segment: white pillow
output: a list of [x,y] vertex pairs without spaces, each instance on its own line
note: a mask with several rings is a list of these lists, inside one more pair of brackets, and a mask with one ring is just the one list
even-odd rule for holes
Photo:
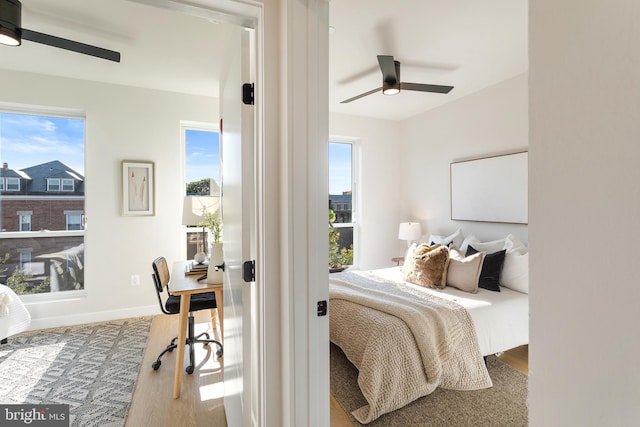
[[432,242],[436,244],[440,244],[444,246],[448,246],[451,242],[458,248],[462,246],[464,239],[463,233],[460,228],[452,234],[448,236],[444,237],[437,235],[431,234],[429,238],[429,242],[426,243],[430,246]]
[[411,258],[412,257],[416,249],[418,244],[416,243],[412,243],[407,250],[404,257],[405,261]]
[[474,293],[478,293],[478,287],[479,279],[485,254],[482,251],[466,257],[455,247],[451,247],[449,250],[450,257],[447,272],[446,282],[447,286],[451,286],[466,292]]
[[505,248],[508,254],[513,252],[517,253],[521,255],[528,253],[528,247],[515,236],[513,234],[509,234],[505,240],[505,245],[504,250]]
[[513,290],[527,294],[529,293],[529,253],[521,254],[517,252],[507,252],[500,277],[500,285]]
[[459,249],[462,254],[466,254],[466,252],[468,248],[469,242],[479,242],[478,238],[472,233],[466,237],[465,238]]
[[485,252],[488,254],[494,253],[505,249],[506,239],[502,239],[486,242],[481,242],[476,239],[475,241],[468,241],[468,244],[478,251]]

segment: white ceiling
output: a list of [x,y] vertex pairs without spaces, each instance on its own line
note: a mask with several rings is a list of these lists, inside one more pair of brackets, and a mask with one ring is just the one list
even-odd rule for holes
[[[528,68],[528,0],[396,0],[332,0],[330,4],[330,25],[336,29],[330,36],[330,110],[334,112],[398,120],[410,117],[526,72]],[[402,91],[399,95],[388,96],[376,93],[347,104],[340,104],[340,101],[382,86],[382,77],[376,58],[378,54],[391,55],[401,63],[401,81],[455,86],[449,94],[442,94]]]
[[0,45],[0,67],[96,81],[212,96],[218,96],[218,78],[221,68],[221,59],[225,54],[229,27],[213,23],[205,19],[124,0],[22,0],[22,27],[33,30],[120,52],[122,62],[116,63],[23,40],[22,47],[8,47]]
[[[523,73],[527,72],[527,0],[395,0],[332,0],[330,4],[330,25],[336,29],[330,36],[330,111],[348,114],[397,120],[407,118]],[[229,27],[213,23],[205,19],[148,6],[127,0],[22,0],[23,10],[22,27],[122,52],[122,60],[119,64],[26,41],[18,48],[0,46],[0,67],[84,79],[212,96],[218,96],[218,83]],[[392,55],[401,62],[401,80],[406,82],[451,85],[455,87],[448,95],[405,91],[393,97],[376,93],[348,104],[340,104],[341,100],[381,86],[381,75],[376,58],[378,54]]]

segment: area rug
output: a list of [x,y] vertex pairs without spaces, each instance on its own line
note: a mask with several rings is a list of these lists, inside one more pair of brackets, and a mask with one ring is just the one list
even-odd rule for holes
[[[460,391],[437,389],[431,394],[421,398],[400,409],[384,415],[366,425],[372,427],[402,427],[411,426],[432,427],[469,426],[516,427],[528,425],[527,391],[527,376],[492,356],[487,359],[488,370],[494,384],[492,388],[474,391]],[[332,394],[348,415],[355,426],[362,426],[350,413],[367,403],[359,388],[357,382],[358,371],[349,361],[339,347],[331,343],[330,378]]]
[[0,404],[69,404],[70,425],[79,427],[96,426],[123,426],[125,422],[149,334],[152,317],[141,317],[113,321],[31,331],[10,337],[8,343],[0,346]]

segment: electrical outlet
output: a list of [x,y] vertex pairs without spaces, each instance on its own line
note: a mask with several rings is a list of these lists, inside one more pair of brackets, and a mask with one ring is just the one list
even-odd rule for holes
[[132,286],[136,286],[140,285],[140,276],[138,275],[131,275],[130,283]]

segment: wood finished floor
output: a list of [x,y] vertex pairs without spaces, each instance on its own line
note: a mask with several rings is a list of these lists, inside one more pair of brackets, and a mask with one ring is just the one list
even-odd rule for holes
[[[162,358],[162,364],[158,371],[154,371],[151,366],[159,354],[177,333],[178,327],[178,316],[160,315],[154,317],[149,338],[125,427],[171,427],[175,426],[186,427],[206,426],[227,427],[223,403],[223,386],[222,359],[217,359],[214,353],[209,353],[202,344],[196,344],[196,367],[194,373],[188,376],[183,368],[183,379],[181,397],[177,399],[172,399],[173,389],[176,351],[165,354]],[[196,327],[196,334],[205,331],[212,333],[208,309],[195,313]],[[185,351],[185,369],[188,364],[188,352]],[[213,335],[219,339],[217,331]],[[210,348],[215,352],[215,345]]]
[[[154,317],[148,342],[125,427],[157,427],[170,426],[193,427],[207,426],[226,427],[226,422],[223,403],[223,390],[222,359],[216,359],[215,354],[211,354],[200,344],[196,345],[196,370],[192,375],[188,375],[183,371],[183,381],[181,398],[173,400],[172,395],[176,352],[167,353],[162,359],[162,365],[158,371],[154,371],[151,367],[157,356],[177,333],[177,316],[160,315]],[[500,356],[500,360],[528,375],[528,346],[521,346],[506,352]],[[331,395],[330,402],[330,427],[353,427],[352,423],[335,399]],[[212,334],[212,328],[206,311],[196,312],[196,333],[207,331]],[[219,338],[216,330],[213,335]]]

